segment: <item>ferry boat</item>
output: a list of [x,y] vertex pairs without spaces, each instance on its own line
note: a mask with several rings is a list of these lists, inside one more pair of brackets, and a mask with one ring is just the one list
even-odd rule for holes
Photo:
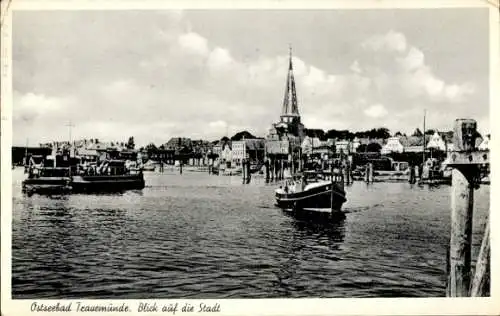
[[55,161],[55,157],[32,156],[25,168],[28,177],[22,182],[22,191],[30,195],[37,193],[38,194],[63,194],[71,192],[71,184],[70,186],[71,179],[70,174],[72,170],[68,167],[55,167],[53,163],[53,158]]
[[132,170],[126,167],[125,161],[121,160],[107,160],[98,165],[89,166],[86,170],[82,170],[76,175],[72,176],[71,184],[72,192],[77,193],[113,192],[118,192],[128,190],[142,190],[145,186],[144,176],[141,170]]
[[276,205],[281,208],[289,210],[294,209],[319,211],[323,212],[324,210],[329,211],[333,210],[340,211],[344,202],[346,202],[346,192],[344,191],[343,184],[336,181],[331,181],[331,173],[320,171],[307,171],[297,177],[291,177],[285,180],[284,186],[275,190]]

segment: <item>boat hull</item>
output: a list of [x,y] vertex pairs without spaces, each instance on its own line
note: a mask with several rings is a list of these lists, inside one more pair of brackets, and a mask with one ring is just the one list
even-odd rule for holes
[[74,176],[71,183],[72,192],[76,193],[115,192],[130,190],[142,190],[145,186],[145,182],[142,174],[136,175],[128,175],[106,176]]
[[39,177],[37,178],[28,178],[22,182],[22,192],[29,194],[35,194],[35,193],[44,195],[45,194],[63,194],[71,192],[70,178],[62,177]]
[[346,201],[345,193],[339,186],[334,184],[333,189],[333,200],[332,197],[332,188],[331,184],[322,186],[301,192],[293,193],[281,193],[277,192],[275,193],[276,203],[277,206],[283,209],[323,209],[336,210],[340,211],[344,202]]

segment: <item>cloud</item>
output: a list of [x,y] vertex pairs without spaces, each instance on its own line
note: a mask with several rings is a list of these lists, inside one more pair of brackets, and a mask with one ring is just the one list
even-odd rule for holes
[[355,73],[360,74],[362,71],[359,65],[359,63],[357,60],[355,61],[351,64],[350,70]]
[[209,52],[207,43],[207,39],[206,39],[198,34],[193,32],[188,33],[179,35],[178,41],[181,47],[187,51],[198,54],[202,56],[206,56]]
[[386,116],[388,113],[387,109],[382,105],[380,104],[374,104],[376,105],[371,105],[370,107],[365,110],[364,109],[364,114],[370,117],[375,118],[380,118]]
[[[221,25],[220,34],[226,34],[230,41],[200,27],[195,30],[185,12],[162,14],[138,13],[93,14],[93,23],[87,24],[88,16],[76,14],[71,19],[60,13],[38,20],[39,14],[18,24],[14,46],[15,140],[23,142],[27,135],[43,134],[43,138],[67,138],[66,122],[71,119],[75,124],[74,137],[108,138],[125,140],[134,134],[137,144],[164,143],[171,137],[183,136],[216,139],[244,128],[263,137],[272,123],[279,119],[289,62],[286,47],[280,54],[270,49],[270,44],[282,39],[282,30],[275,34],[245,34],[245,41],[238,42],[242,35],[230,37],[229,25]],[[416,119],[423,107],[444,112],[456,111],[462,115],[474,113],[467,104],[477,96],[476,82],[450,80],[430,64],[434,52],[417,47],[402,32],[392,31],[375,34],[369,29],[357,42],[333,52],[297,53],[292,58],[300,111],[305,127],[326,129],[341,128],[360,130],[381,126],[396,130],[413,129],[420,119]],[[334,63],[343,51],[347,56],[342,64]],[[24,121],[32,123],[32,127],[23,127]],[[311,38],[311,43],[326,37]],[[131,23],[123,24],[124,18]]]
[[214,71],[227,69],[225,68],[228,67],[233,63],[233,59],[230,54],[228,50],[220,47],[216,47],[210,54],[208,58],[208,67]]
[[391,30],[387,33],[382,35],[377,35],[373,36],[366,40],[362,43],[362,47],[374,51],[393,51],[402,52],[406,50],[407,46],[406,37],[402,33]]
[[74,99],[67,97],[52,97],[41,94],[30,93],[22,95],[18,93],[14,93],[14,101],[15,107],[14,116],[14,120],[22,122],[22,124],[30,124],[35,120],[47,113],[58,116],[65,111],[69,110],[75,103]]

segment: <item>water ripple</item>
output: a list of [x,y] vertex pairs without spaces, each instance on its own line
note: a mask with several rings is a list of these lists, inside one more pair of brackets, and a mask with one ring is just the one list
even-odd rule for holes
[[[19,184],[22,174],[14,175],[13,191],[12,292],[14,298],[255,298],[282,297],[413,297],[444,296],[445,278],[445,258],[449,235],[449,188],[410,187],[407,183],[378,183],[368,186],[359,182],[347,188],[349,201],[345,204],[346,220],[333,224],[298,221],[274,207],[273,186],[258,182],[243,186],[239,177],[221,177],[189,172],[184,175],[147,173],[145,190],[114,194],[62,196],[58,197],[22,196]],[[474,225],[473,256],[477,253],[489,203],[489,188],[477,191]]]

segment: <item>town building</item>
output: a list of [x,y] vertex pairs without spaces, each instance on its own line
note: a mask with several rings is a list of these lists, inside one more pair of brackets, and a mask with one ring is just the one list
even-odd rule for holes
[[447,146],[442,136],[436,131],[433,135],[431,135],[427,144],[426,143],[426,148],[430,149],[431,150],[437,150],[445,152],[447,150]]
[[484,138],[482,142],[479,146],[478,149],[481,150],[489,150],[490,135],[486,135],[488,136]]
[[348,140],[336,140],[335,143],[335,153],[337,154],[341,154],[341,153],[345,154],[349,154],[351,151],[351,142]]
[[403,145],[400,141],[400,137],[391,137],[387,139],[387,143],[383,146],[382,145],[381,154],[400,153],[404,152],[405,147]]

